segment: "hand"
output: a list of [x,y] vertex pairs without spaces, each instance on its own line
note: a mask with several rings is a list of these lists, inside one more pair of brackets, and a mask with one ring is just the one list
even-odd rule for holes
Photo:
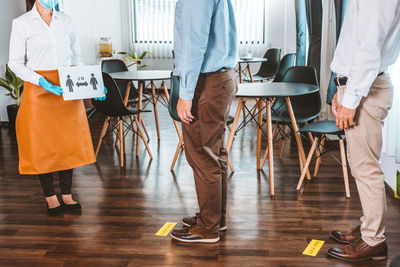
[[183,123],[189,124],[194,120],[194,116],[191,113],[192,104],[192,100],[185,100],[181,98],[179,98],[177,106],[177,110],[179,118],[180,118]]
[[336,121],[336,123],[337,127],[341,130],[350,128],[351,127],[355,125],[354,119],[356,111],[356,109],[350,109],[345,107],[341,105],[340,104],[337,110]]
[[335,117],[337,117],[338,102],[337,97],[337,93],[336,93],[333,98],[332,101],[332,107],[331,105],[332,112]]
[[[105,101],[106,99],[106,94],[104,97],[98,98],[93,98],[97,101]],[[105,86],[104,89],[105,94],[109,93],[108,92],[107,88]]]
[[58,86],[56,86],[47,81],[44,77],[41,77],[39,80],[39,85],[47,91],[52,93],[58,96],[59,96],[64,93],[63,92],[62,88]]

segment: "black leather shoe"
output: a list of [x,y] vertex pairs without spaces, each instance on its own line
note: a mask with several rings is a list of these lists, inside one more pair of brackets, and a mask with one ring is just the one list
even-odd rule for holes
[[[62,199],[62,196],[61,198],[61,204],[65,212],[77,213],[81,213],[82,209],[81,204],[78,202],[74,204],[65,204]],[[74,201],[76,201],[75,198]]]
[[60,216],[64,215],[64,210],[62,206],[54,207],[56,208],[49,208],[47,204],[47,210],[49,215],[52,216]]

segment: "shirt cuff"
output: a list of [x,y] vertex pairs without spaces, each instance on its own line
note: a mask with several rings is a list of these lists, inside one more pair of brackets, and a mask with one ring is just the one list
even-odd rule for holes
[[42,79],[42,76],[34,72],[33,76],[32,74],[31,82],[36,85],[39,85],[39,81],[41,77]]
[[361,101],[362,97],[362,95],[358,95],[351,92],[352,91],[348,89],[350,88],[346,88],[341,103],[341,105],[349,109],[356,109],[359,105]]
[[194,98],[194,94],[195,88],[190,88],[186,87],[186,89],[182,83],[181,84],[179,93],[179,97],[182,99],[187,100],[192,100]]

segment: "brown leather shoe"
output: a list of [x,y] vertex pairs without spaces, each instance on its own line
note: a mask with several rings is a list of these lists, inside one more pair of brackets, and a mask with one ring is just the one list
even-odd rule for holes
[[[182,219],[182,222],[184,226],[189,227],[193,227],[197,222],[198,217],[200,213],[195,213],[197,214],[193,217],[186,217]],[[222,218],[220,222],[220,226],[219,231],[225,231],[227,229],[226,218]]]
[[360,238],[361,238],[360,224],[358,226],[354,228],[349,231],[344,232],[337,230],[332,231],[330,234],[331,237],[336,241],[343,244],[350,244]]
[[387,250],[388,250],[386,241],[376,246],[372,247],[366,243],[360,238],[351,244],[347,245],[342,248],[330,248],[327,252],[329,256],[339,259],[347,261],[362,261],[371,259],[374,260],[387,260]]
[[205,232],[196,224],[196,225],[190,228],[182,229],[176,229],[172,230],[171,234],[170,234],[173,239],[183,242],[188,242],[193,243],[197,242],[204,243],[213,243],[218,242],[220,238],[219,233],[219,232],[214,234]]

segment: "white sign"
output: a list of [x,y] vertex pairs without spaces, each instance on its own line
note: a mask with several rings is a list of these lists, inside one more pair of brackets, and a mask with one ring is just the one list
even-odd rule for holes
[[63,96],[64,100],[74,100],[83,99],[100,98],[105,96],[104,88],[104,84],[100,65],[94,65],[92,66],[85,66],[67,67],[63,67],[59,68],[59,75],[61,87],[63,90]]

